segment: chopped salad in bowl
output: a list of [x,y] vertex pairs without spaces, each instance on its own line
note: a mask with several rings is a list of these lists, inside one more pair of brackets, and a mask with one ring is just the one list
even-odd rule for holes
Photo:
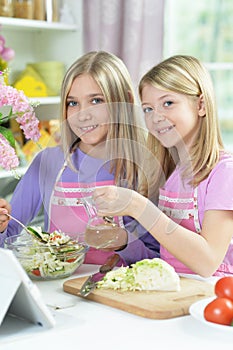
[[38,227],[30,227],[35,233],[41,235],[43,242],[40,241],[27,233],[24,233],[6,238],[5,241],[5,248],[12,250],[27,273],[32,279],[50,280],[63,278],[71,276],[75,271],[84,261],[86,253],[88,250],[88,245],[72,238],[63,232],[57,231],[50,233],[45,233]]

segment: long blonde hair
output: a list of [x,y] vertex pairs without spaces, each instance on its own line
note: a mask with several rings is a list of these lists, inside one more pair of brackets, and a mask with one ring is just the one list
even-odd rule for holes
[[110,123],[106,143],[107,159],[111,161],[111,170],[114,174],[117,185],[121,183],[123,178],[128,187],[136,189],[141,193],[147,196],[149,195],[150,177],[147,173],[143,162],[146,146],[146,132],[135,111],[135,94],[129,73],[123,61],[113,54],[103,51],[94,51],[86,54],[75,61],[68,70],[63,80],[61,91],[61,99],[62,145],[64,153],[67,154],[68,162],[71,162],[71,155],[69,151],[72,145],[76,144],[80,141],[71,129],[66,121],[66,100],[74,79],[81,74],[89,74],[96,82],[99,86],[109,107]]
[[[220,152],[224,148],[219,127],[215,97],[212,80],[208,71],[195,57],[184,55],[175,55],[161,62],[146,73],[141,79],[139,85],[139,94],[141,98],[143,88],[146,83],[163,90],[184,94],[188,96],[198,97],[202,95],[206,114],[203,118],[198,132],[189,155],[191,164],[192,179],[191,183],[196,186],[207,177],[218,161]],[[153,151],[157,158],[161,167],[161,171],[165,174],[166,179],[175,168],[175,163],[171,149],[166,149],[151,133],[148,138],[148,147]]]

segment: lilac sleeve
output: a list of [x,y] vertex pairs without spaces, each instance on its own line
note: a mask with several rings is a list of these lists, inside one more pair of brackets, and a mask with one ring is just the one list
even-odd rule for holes
[[[39,211],[42,202],[40,193],[39,184],[39,173],[38,169],[40,168],[40,154],[38,154],[27,171],[24,175],[20,180],[13,194],[11,201],[12,213],[10,213],[20,221],[26,225],[36,216]],[[22,229],[15,221],[11,220],[10,219],[7,230],[0,236],[0,246],[3,247],[4,243],[4,239],[9,236],[15,235],[20,233]]]
[[[22,222],[26,225],[37,215],[40,209],[42,203],[42,199],[40,191],[39,182],[40,154],[38,155],[33,162],[19,182],[16,188],[12,197],[11,203],[12,209],[12,215]],[[15,221],[11,220],[10,219],[7,231],[7,236],[17,235],[22,229]]]

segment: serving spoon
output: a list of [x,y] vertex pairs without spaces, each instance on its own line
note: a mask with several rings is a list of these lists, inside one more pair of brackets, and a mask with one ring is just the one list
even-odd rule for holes
[[[11,215],[10,214],[6,214],[8,217],[16,222],[31,236],[38,241],[42,243],[48,243],[48,240],[43,239],[39,233],[33,228],[25,226],[24,224],[17,219]],[[49,233],[44,233],[42,234],[47,234],[49,237]]]

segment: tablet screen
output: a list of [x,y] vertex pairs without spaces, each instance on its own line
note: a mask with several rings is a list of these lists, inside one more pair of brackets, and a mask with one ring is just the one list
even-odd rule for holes
[[0,293],[0,326],[7,313],[26,320],[43,327],[50,328],[55,325],[55,319],[45,304],[38,288],[30,279],[17,259],[12,251],[0,247],[0,286],[1,284]]

